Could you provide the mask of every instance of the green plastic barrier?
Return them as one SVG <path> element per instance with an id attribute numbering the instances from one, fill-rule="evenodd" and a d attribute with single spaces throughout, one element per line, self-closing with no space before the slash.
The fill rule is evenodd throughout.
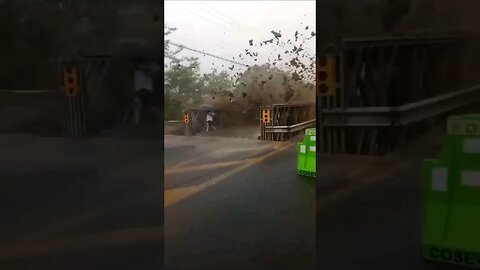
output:
<path id="1" fill-rule="evenodd" d="M 305 129 L 305 134 L 304 138 L 302 142 L 297 143 L 297 151 L 298 155 L 297 162 L 297 174 L 305 176 L 314 177 L 316 176 L 316 128 Z"/>
<path id="2" fill-rule="evenodd" d="M 453 116 L 448 119 L 448 131 L 445 145 L 440 160 L 425 160 L 423 166 L 423 256 L 428 259 L 458 264 L 466 266 L 480 268 L 480 114 L 472 115 Z"/>

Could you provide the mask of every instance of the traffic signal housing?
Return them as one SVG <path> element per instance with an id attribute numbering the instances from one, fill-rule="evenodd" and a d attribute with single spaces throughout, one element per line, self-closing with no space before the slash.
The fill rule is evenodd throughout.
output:
<path id="1" fill-rule="evenodd" d="M 335 74 L 336 66 L 336 60 L 335 56 L 321 56 L 318 58 L 317 69 L 317 90 L 319 96 L 331 96 L 335 95 L 336 89 L 336 78 Z"/>
<path id="2" fill-rule="evenodd" d="M 78 68 L 74 65 L 67 65 L 64 69 L 64 87 L 65 95 L 71 97 L 77 96 L 79 91 L 79 79 Z"/>
<path id="3" fill-rule="evenodd" d="M 270 123 L 271 121 L 271 111 L 269 110 L 262 110 L 262 120 L 264 124 Z"/>

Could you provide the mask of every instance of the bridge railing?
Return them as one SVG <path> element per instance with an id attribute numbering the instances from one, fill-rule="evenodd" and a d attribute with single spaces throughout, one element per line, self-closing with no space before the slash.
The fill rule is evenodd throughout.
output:
<path id="1" fill-rule="evenodd" d="M 306 128 L 314 127 L 316 122 L 315 117 L 315 103 L 311 102 L 312 103 L 301 103 L 279 104 L 275 104 L 264 106 L 260 106 L 260 122 L 261 140 L 278 141 L 286 141 L 299 134 Z M 270 118 L 268 122 L 263 122 L 262 112 L 269 111 Z"/>
<path id="2" fill-rule="evenodd" d="M 480 66 L 476 60 L 479 56 L 478 45 L 464 34 L 428 35 L 406 34 L 401 36 L 357 39 L 343 39 L 339 45 L 324 53 L 335 62 L 335 71 L 332 75 L 335 79 L 334 91 L 330 91 L 328 95 L 317 90 L 318 122 L 319 151 L 329 153 L 378 155 L 391 152 L 399 148 L 404 142 L 430 130 L 437 119 L 450 111 L 478 102 L 480 97 L 480 86 L 477 74 Z"/>
<path id="3" fill-rule="evenodd" d="M 473 87 L 455 92 L 442 95 L 421 101 L 409 103 L 404 105 L 393 107 L 353 107 L 344 109 L 338 108 L 322 110 L 323 118 L 322 123 L 324 127 L 385 127 L 404 126 L 422 121 L 449 112 L 467 105 L 471 103 L 480 101 L 480 84 Z"/>

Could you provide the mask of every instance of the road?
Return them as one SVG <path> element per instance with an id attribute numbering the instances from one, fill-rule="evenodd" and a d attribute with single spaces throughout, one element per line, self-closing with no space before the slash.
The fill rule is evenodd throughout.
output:
<path id="1" fill-rule="evenodd" d="M 385 157 L 356 158 L 355 162 L 345 163 L 338 162 L 337 170 L 347 172 L 359 166 L 365 169 L 352 174 L 338 173 L 320 176 L 317 185 L 317 210 L 316 214 L 317 224 L 317 264 L 320 269 L 423 269 L 427 270 L 440 269 L 466 269 L 455 265 L 432 262 L 423 260 L 421 256 L 421 162 L 424 158 L 437 158 L 443 144 L 443 136 L 439 133 L 434 133 L 404 147 L 401 151 Z M 361 159 L 363 164 L 358 164 Z"/>
<path id="2" fill-rule="evenodd" d="M 2 221 L 0 225 L 0 269 L 160 269 L 163 264 L 163 183 L 162 178 L 163 168 L 162 141 L 126 141 L 106 139 L 88 139 L 75 142 L 69 139 L 49 138 L 41 138 L 23 135 L 0 135 L 0 200 Z"/>
<path id="3" fill-rule="evenodd" d="M 296 146 L 291 143 L 262 142 L 257 140 L 233 138 L 165 136 L 165 260 L 167 269 L 313 269 L 315 252 L 315 179 L 296 176 Z"/>
<path id="4" fill-rule="evenodd" d="M 423 261 L 420 256 L 421 196 L 420 160 L 437 156 L 442 143 L 441 136 L 426 137 L 394 154 L 384 157 L 332 156 L 321 154 L 318 158 L 318 180 L 296 176 L 295 170 L 296 151 L 293 144 L 266 142 L 240 138 L 165 136 L 165 160 L 162 155 L 163 141 L 88 139 L 75 142 L 69 139 L 41 138 L 22 135 L 0 135 L 0 197 L 2 220 L 0 227 L 0 269 L 160 269 L 165 258 L 166 269 L 180 268 L 201 269 L 313 269 L 315 265 L 321 269 L 463 269 L 456 266 Z"/>

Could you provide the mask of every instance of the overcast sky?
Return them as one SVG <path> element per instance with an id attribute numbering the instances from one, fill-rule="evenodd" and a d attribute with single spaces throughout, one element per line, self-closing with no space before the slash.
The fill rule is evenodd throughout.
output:
<path id="1" fill-rule="evenodd" d="M 294 44 L 298 45 L 304 41 L 302 54 L 315 55 L 315 38 L 311 36 L 311 31 L 315 32 L 315 1 L 165 1 L 164 17 L 166 26 L 178 28 L 167 38 L 174 42 L 195 49 L 240 62 L 248 65 L 265 64 L 270 57 L 270 62 L 280 54 L 284 62 L 290 61 L 292 57 L 284 55 L 284 51 L 292 49 Z M 203 73 L 210 72 L 214 66 L 219 70 L 225 70 L 230 73 L 244 71 L 245 67 L 186 50 L 178 55 L 199 57 L 201 66 L 199 70 Z M 277 40 L 271 43 L 259 45 L 263 41 L 274 38 L 272 31 L 281 32 L 280 42 L 285 42 L 290 39 L 292 44 L 277 45 Z M 259 53 L 256 57 L 245 56 L 245 49 Z M 297 29 L 300 35 L 296 43 L 294 35 Z M 254 46 L 249 46 L 249 40 L 253 40 Z M 277 67 L 283 67 L 282 63 L 277 63 Z M 233 71 L 227 69 L 234 65 Z M 240 53 L 244 59 L 238 58 Z"/>

